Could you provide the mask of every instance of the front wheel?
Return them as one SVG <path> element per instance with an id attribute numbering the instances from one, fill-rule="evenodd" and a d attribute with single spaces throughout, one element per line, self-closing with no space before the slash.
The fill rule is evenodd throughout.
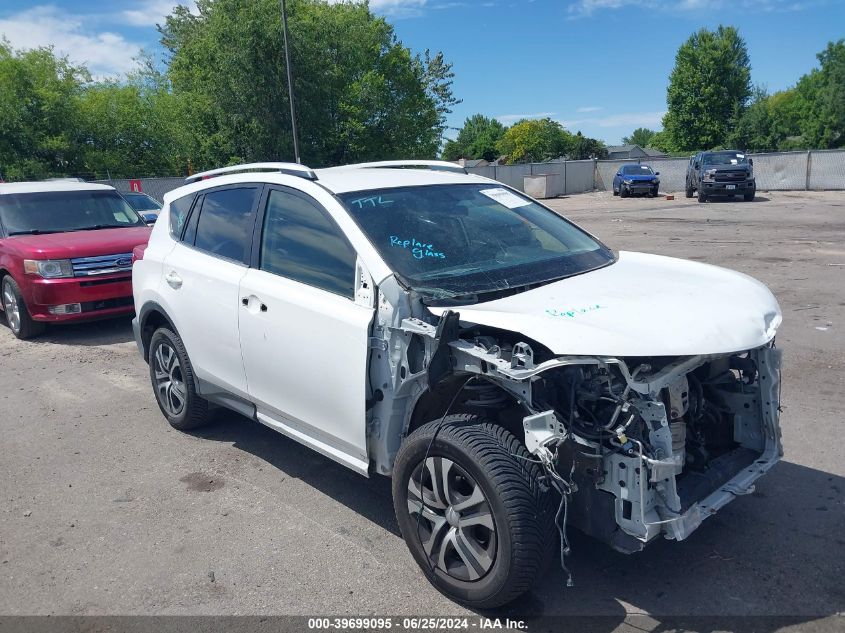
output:
<path id="1" fill-rule="evenodd" d="M 703 191 L 699 189 L 698 194 L 698 203 L 702 203 L 706 202 L 707 198 Z"/>
<path id="2" fill-rule="evenodd" d="M 695 193 L 695 189 L 689 184 L 688 184 L 685 191 L 686 198 L 693 198 Z"/>
<path id="3" fill-rule="evenodd" d="M 549 495 L 540 485 L 542 471 L 519 440 L 505 429 L 476 415 L 451 415 L 442 422 L 430 422 L 408 436 L 399 451 L 393 473 L 393 502 L 400 530 L 415 560 L 431 583 L 447 597 L 471 607 L 485 609 L 504 605 L 527 591 L 544 566 L 548 544 L 553 542 L 553 523 L 545 505 Z"/>
<path id="4" fill-rule="evenodd" d="M 748 202 L 752 202 L 754 200 L 756 193 L 756 189 L 753 189 L 751 192 L 744 194 L 743 199 L 744 197 L 744 201 Z"/>
<path id="5" fill-rule="evenodd" d="M 2 281 L 2 302 L 8 326 L 14 335 L 19 339 L 27 339 L 36 336 L 44 331 L 45 327 L 44 323 L 33 320 L 18 285 L 11 276 L 7 275 Z"/>
<path id="6" fill-rule="evenodd" d="M 151 339 L 149 349 L 149 363 L 150 377 L 158 405 L 172 427 L 179 430 L 189 430 L 206 424 L 209 419 L 209 404 L 196 391 L 193 370 L 184 345 L 179 335 L 163 327 L 155 331 Z"/>
<path id="7" fill-rule="evenodd" d="M 629 196 L 630 195 L 626 188 L 625 189 L 625 185 L 620 185 L 619 192 L 619 194 L 621 198 L 625 198 Z"/>

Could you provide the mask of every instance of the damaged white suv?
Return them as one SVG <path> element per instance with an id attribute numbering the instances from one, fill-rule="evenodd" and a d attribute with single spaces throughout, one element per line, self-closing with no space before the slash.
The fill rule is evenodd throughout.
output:
<path id="1" fill-rule="evenodd" d="M 173 427 L 188 430 L 207 421 L 211 404 L 247 415 L 360 473 L 391 475 L 397 520 L 412 555 L 431 582 L 451 599 L 480 609 L 507 603 L 528 589 L 558 546 L 564 559 L 567 523 L 625 552 L 635 552 L 660 535 L 680 541 L 735 496 L 746 494 L 782 454 L 778 417 L 781 355 L 773 344 L 782 313 L 767 287 L 745 275 L 705 264 L 631 252 L 615 253 L 591 235 L 519 192 L 446 163 L 392 162 L 313 171 L 297 164 L 264 163 L 207 171 L 168 195 L 147 247 L 135 249 L 133 273 L 136 336 L 161 410 Z"/>

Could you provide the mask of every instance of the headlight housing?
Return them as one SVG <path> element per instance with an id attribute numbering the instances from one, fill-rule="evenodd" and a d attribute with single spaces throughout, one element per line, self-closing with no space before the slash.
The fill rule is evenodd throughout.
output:
<path id="1" fill-rule="evenodd" d="M 709 169 L 704 172 L 703 180 L 710 181 L 714 180 L 715 179 L 715 175 L 717 171 L 716 169 Z"/>
<path id="2" fill-rule="evenodd" d="M 46 279 L 73 277 L 73 268 L 70 259 L 56 260 L 34 260 L 24 259 L 24 271 L 28 274 L 34 274 Z"/>
<path id="3" fill-rule="evenodd" d="M 625 179 L 623 180 L 624 184 L 630 185 L 633 184 L 633 180 L 631 179 Z"/>

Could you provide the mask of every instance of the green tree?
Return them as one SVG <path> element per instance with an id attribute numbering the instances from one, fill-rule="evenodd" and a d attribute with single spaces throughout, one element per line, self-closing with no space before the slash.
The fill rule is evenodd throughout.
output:
<path id="1" fill-rule="evenodd" d="M 540 119 L 519 121 L 507 130 L 497 144 L 497 148 L 500 154 L 507 155 L 507 163 L 512 164 L 545 160 L 566 154 L 573 146 L 573 136 L 563 128 L 561 124 L 548 118 Z"/>
<path id="2" fill-rule="evenodd" d="M 704 28 L 693 34 L 678 50 L 667 93 L 668 110 L 662 122 L 672 149 L 678 151 L 692 151 L 724 145 L 730 132 L 745 110 L 751 93 L 750 62 L 745 43 L 735 28 L 719 26 L 715 32 Z"/>
<path id="3" fill-rule="evenodd" d="M 580 131 L 572 136 L 568 152 L 568 157 L 573 160 L 580 160 L 592 158 L 602 159 L 607 158 L 608 154 L 607 148 L 603 142 L 599 140 L 583 136 Z"/>
<path id="4" fill-rule="evenodd" d="M 327 3 L 321 0 L 291 0 L 288 6 L 302 160 L 315 166 L 375 159 L 434 157 L 439 149 L 446 116 L 456 102 L 451 91 L 452 71 L 440 54 L 413 55 L 397 38 L 390 24 L 372 14 L 365 2 Z M 168 77 L 172 84 L 178 115 L 190 133 L 190 157 L 195 168 L 226 164 L 233 156 L 249 160 L 291 160 L 293 150 L 278 0 L 198 0 L 196 16 L 178 6 L 160 29 L 162 43 L 169 52 Z"/>
<path id="5" fill-rule="evenodd" d="M 505 132 L 506 128 L 498 120 L 486 117 L 480 113 L 466 119 L 463 126 L 459 131 L 455 139 L 447 141 L 444 147 L 443 156 L 445 160 L 456 160 L 460 158 L 494 160 L 498 157 L 497 144 Z"/>
<path id="6" fill-rule="evenodd" d="M 37 179 L 78 170 L 80 154 L 76 135 L 77 125 L 77 99 L 91 79 L 86 69 L 70 63 L 66 57 L 57 57 L 51 48 L 41 48 L 25 51 L 14 51 L 5 39 L 0 39 L 0 175 L 7 179 Z"/>
<path id="7" fill-rule="evenodd" d="M 650 129 L 644 127 L 640 127 L 635 129 L 630 136 L 621 138 L 623 144 L 637 145 L 644 148 L 651 146 L 650 143 L 656 132 Z"/>
<path id="8" fill-rule="evenodd" d="M 797 96 L 801 133 L 808 146 L 814 148 L 833 148 L 845 146 L 845 39 L 834 42 L 830 42 L 824 50 L 817 55 L 821 67 L 801 77 L 795 88 Z"/>

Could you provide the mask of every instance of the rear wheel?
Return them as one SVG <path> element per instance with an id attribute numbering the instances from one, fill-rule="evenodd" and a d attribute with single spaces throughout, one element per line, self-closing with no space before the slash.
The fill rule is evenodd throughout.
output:
<path id="1" fill-rule="evenodd" d="M 20 339 L 27 339 L 41 334 L 45 328 L 44 323 L 33 320 L 30 314 L 18 285 L 11 276 L 7 274 L 2 281 L 2 300 L 8 326 L 14 335 Z"/>
<path id="2" fill-rule="evenodd" d="M 540 486 L 541 470 L 522 443 L 506 429 L 473 415 L 452 415 L 445 419 L 437 433 L 438 422 L 427 423 L 407 437 L 399 451 L 393 473 L 393 492 L 394 508 L 402 534 L 416 562 L 433 585 L 452 600 L 477 608 L 491 608 L 506 604 L 528 590 L 548 559 L 547 546 L 553 539 L 553 523 L 545 505 L 548 495 Z"/>
<path id="3" fill-rule="evenodd" d="M 171 426 L 179 430 L 189 430 L 206 424 L 210 419 L 208 402 L 196 392 L 193 370 L 182 340 L 177 334 L 163 327 L 156 330 L 150 341 L 149 362 L 150 377 L 158 405 Z"/>

